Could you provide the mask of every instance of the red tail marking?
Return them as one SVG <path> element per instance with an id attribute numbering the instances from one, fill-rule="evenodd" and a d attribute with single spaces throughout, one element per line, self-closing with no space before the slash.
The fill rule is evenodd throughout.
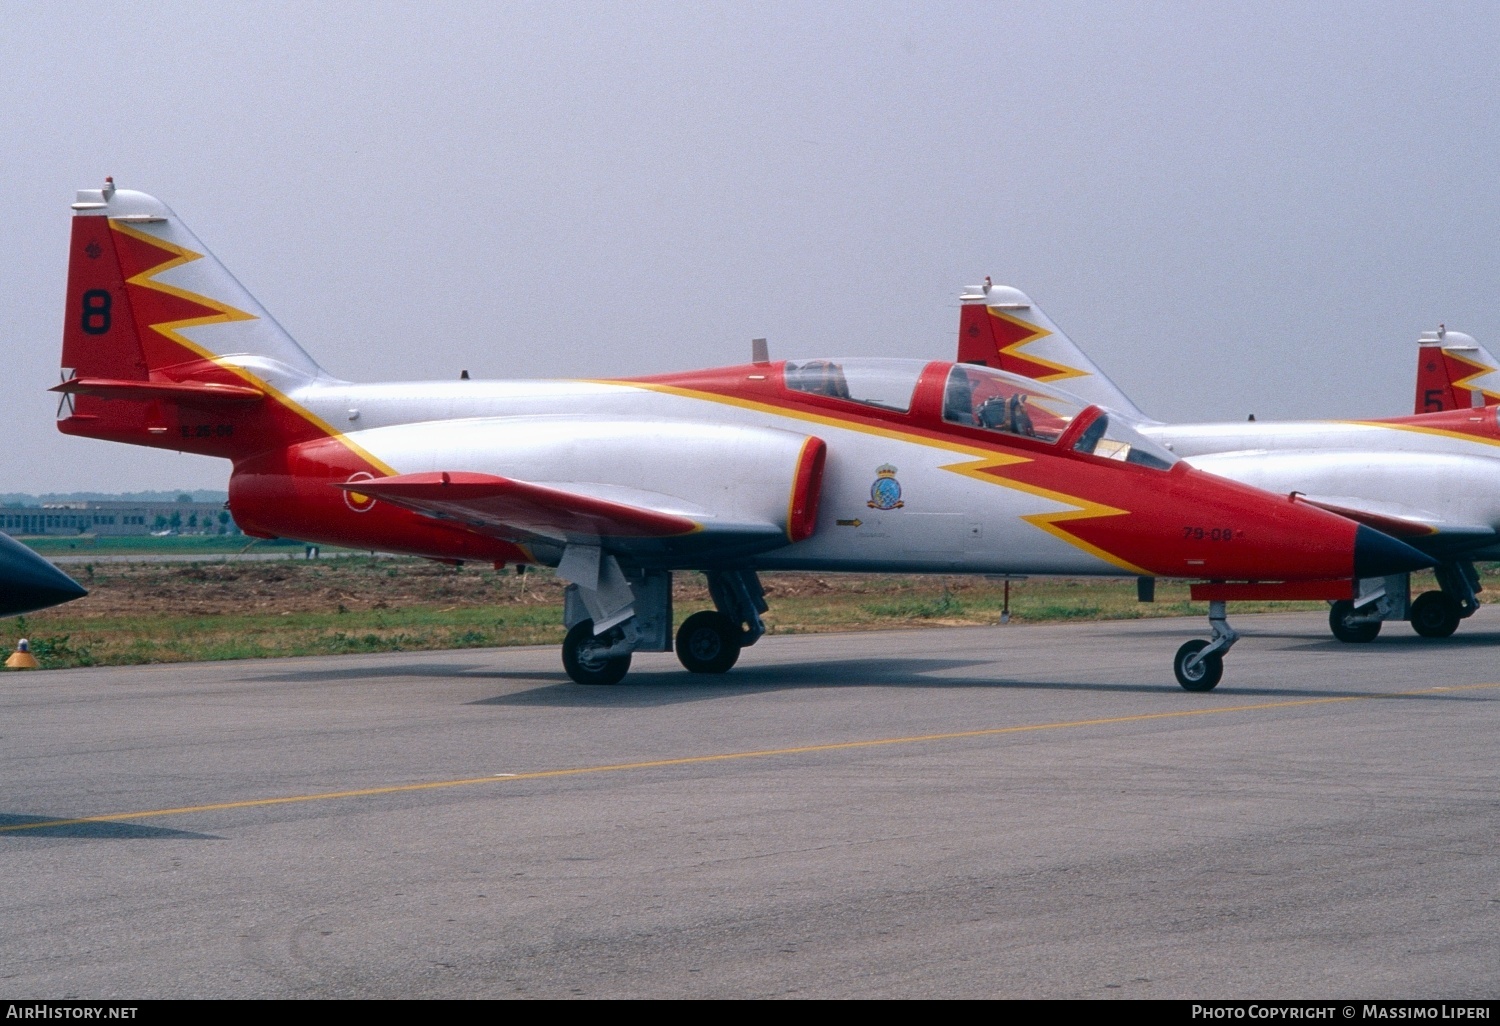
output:
<path id="1" fill-rule="evenodd" d="M 981 364 L 1040 381 L 1049 381 L 1078 375 L 1077 371 L 1025 356 L 1019 350 L 1027 344 L 1051 333 L 1045 330 L 979 303 L 973 303 L 962 306 L 959 329 L 958 362 Z"/>
<path id="2" fill-rule="evenodd" d="M 122 380 L 145 380 L 148 376 L 148 365 L 136 335 L 135 322 L 108 223 L 105 217 L 73 217 L 62 356 L 62 366 L 82 376 Z"/>
<path id="3" fill-rule="evenodd" d="M 1439 346 L 1421 346 L 1418 355 L 1418 366 L 1414 413 L 1419 414 L 1445 411 L 1460 408 L 1458 398 L 1453 388 L 1447 357 Z"/>

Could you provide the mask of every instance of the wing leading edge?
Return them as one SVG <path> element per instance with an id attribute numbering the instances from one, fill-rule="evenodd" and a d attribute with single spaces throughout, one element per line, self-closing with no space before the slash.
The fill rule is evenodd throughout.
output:
<path id="1" fill-rule="evenodd" d="M 716 548 L 735 552 L 764 551 L 790 542 L 783 524 L 728 522 L 673 496 L 606 484 L 545 484 L 480 473 L 451 471 L 403 475 L 336 485 L 343 490 L 390 503 L 430 517 L 455 522 L 476 531 L 524 543 L 542 541 L 560 545 L 596 545 L 610 551 L 637 554 L 700 551 Z"/>

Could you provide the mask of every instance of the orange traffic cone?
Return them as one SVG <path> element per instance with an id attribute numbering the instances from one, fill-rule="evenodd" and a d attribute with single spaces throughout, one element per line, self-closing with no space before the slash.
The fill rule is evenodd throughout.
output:
<path id="1" fill-rule="evenodd" d="M 31 654 L 29 641 L 23 638 L 19 640 L 16 651 L 10 655 L 5 664 L 8 669 L 35 669 L 40 667 L 36 658 Z"/>

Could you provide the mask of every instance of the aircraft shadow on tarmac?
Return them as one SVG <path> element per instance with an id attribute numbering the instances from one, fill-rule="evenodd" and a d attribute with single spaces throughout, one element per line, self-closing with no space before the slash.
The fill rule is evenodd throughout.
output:
<path id="1" fill-rule="evenodd" d="M 1155 694 L 1177 699 L 1184 694 L 1173 682 L 1152 683 L 1054 681 L 991 677 L 955 676 L 932 677 L 925 674 L 991 664 L 985 661 L 946 659 L 862 659 L 778 666 L 739 667 L 724 676 L 692 675 L 676 671 L 633 671 L 623 683 L 607 687 L 588 687 L 572 683 L 562 672 L 491 671 L 467 675 L 472 677 L 537 681 L 537 687 L 477 700 L 472 705 L 638 708 L 726 698 L 744 694 L 793 689 L 880 687 L 1090 692 L 1105 694 Z M 1375 692 L 1353 689 L 1301 686 L 1228 686 L 1198 697 L 1207 702 L 1253 698 L 1303 698 L 1375 696 Z M 1401 696 L 1451 700 L 1460 696 Z"/>
<path id="2" fill-rule="evenodd" d="M 1308 650 L 1331 649 L 1348 652 L 1364 652 L 1377 653 L 1383 650 L 1397 649 L 1401 651 L 1423 649 L 1438 653 L 1458 649 L 1493 648 L 1500 644 L 1500 631 L 1473 631 L 1465 633 L 1461 631 L 1447 638 L 1426 638 L 1411 632 L 1394 631 L 1388 634 L 1384 632 L 1368 643 L 1348 644 L 1329 637 L 1310 638 L 1304 634 L 1275 632 L 1258 632 L 1255 637 L 1283 639 L 1294 643 L 1287 648 L 1301 651 Z"/>
<path id="3" fill-rule="evenodd" d="M 114 840 L 183 839 L 218 840 L 223 838 L 214 835 L 114 821 L 93 821 L 85 819 L 75 822 L 65 821 L 67 817 L 25 815 L 0 813 L 0 828 L 8 828 L 0 837 L 29 838 L 57 838 Z M 32 823 L 39 824 L 49 823 L 54 825 L 29 827 Z"/>
<path id="4" fill-rule="evenodd" d="M 486 669 L 486 664 L 437 663 L 421 664 L 394 663 L 385 665 L 347 666 L 324 670 L 299 670 L 282 673 L 273 673 L 244 678 L 246 681 L 270 683 L 308 683 L 354 681 L 376 678 L 421 678 L 468 677 Z"/>
<path id="5" fill-rule="evenodd" d="M 800 662 L 789 665 L 740 666 L 725 675 L 694 675 L 676 668 L 658 670 L 636 669 L 621 683 L 604 688 L 573 684 L 562 670 L 496 670 L 493 663 L 459 662 L 397 663 L 265 674 L 246 679 L 263 682 L 318 684 L 384 678 L 452 679 L 465 681 L 498 680 L 534 683 L 534 687 L 468 702 L 472 705 L 641 708 L 711 700 L 746 694 L 780 690 L 835 687 L 976 688 L 1180 696 L 1171 679 L 1145 683 L 1047 680 L 997 676 L 931 676 L 942 672 L 994 665 L 992 661 L 924 658 L 897 659 L 886 658 Z M 1202 700 L 1261 698 L 1316 698 L 1377 694 L 1355 688 L 1237 684 L 1229 681 Z M 1311 638 L 1301 633 L 1259 632 L 1254 636 L 1288 640 L 1287 651 L 1336 651 L 1375 654 L 1386 639 L 1365 646 L 1350 646 L 1330 638 Z M 1439 651 L 1461 639 L 1434 641 L 1415 636 L 1389 640 L 1404 647 L 1414 645 Z M 1494 644 L 1500 635 L 1475 633 L 1462 641 L 1467 646 Z M 1404 696 L 1406 698 L 1457 700 L 1461 695 Z"/>

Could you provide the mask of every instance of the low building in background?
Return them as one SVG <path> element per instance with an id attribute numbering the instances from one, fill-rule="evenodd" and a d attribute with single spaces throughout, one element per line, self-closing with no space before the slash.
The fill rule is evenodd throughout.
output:
<path id="1" fill-rule="evenodd" d="M 120 536 L 168 533 L 190 535 L 241 534 L 223 503 L 168 501 L 146 502 L 118 501 L 77 501 L 27 506 L 0 506 L 0 532 L 13 536 L 68 536 L 77 535 Z"/>

